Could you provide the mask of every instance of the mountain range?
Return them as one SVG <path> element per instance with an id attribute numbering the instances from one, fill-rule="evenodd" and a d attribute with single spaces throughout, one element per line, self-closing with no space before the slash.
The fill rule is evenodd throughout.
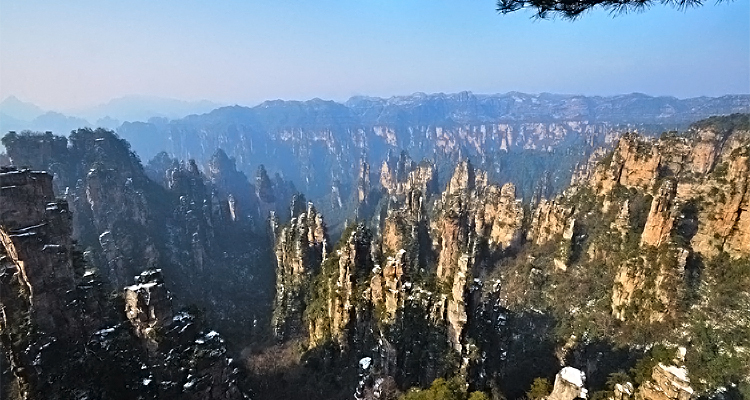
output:
<path id="1" fill-rule="evenodd" d="M 22 101 L 14 96 L 9 96 L 0 103 L 0 132 L 29 130 L 36 131 L 52 131 L 66 134 L 73 130 L 80 128 L 97 126 L 115 129 L 124 121 L 146 121 L 152 118 L 163 118 L 176 119 L 192 114 L 198 114 L 208 112 L 220 106 L 220 104 L 205 100 L 197 101 L 188 101 L 152 96 L 134 96 L 116 98 L 97 106 L 62 111 L 45 110 L 38 106 L 31 103 Z"/>
<path id="2" fill-rule="evenodd" d="M 750 177 L 750 114 L 734 114 L 698 121 L 685 130 L 652 137 L 627 132 L 615 140 L 611 150 L 594 150 L 587 162 L 571 152 L 580 164 L 560 194 L 522 199 L 515 181 L 502 184 L 467 158 L 441 160 L 450 171 L 441 179 L 441 167 L 431 159 L 413 160 L 406 151 L 390 153 L 376 173 L 365 160 L 349 167 L 356 178 L 348 189 L 341 182 L 317 190 L 329 194 L 313 202 L 292 183 L 260 166 L 251 179 L 223 149 L 216 150 L 205 164 L 160 153 L 144 166 L 127 141 L 104 129 L 79 129 L 67 137 L 44 133 L 8 133 L 2 139 L 15 166 L 0 167 L 0 374 L 3 399 L 99 399 L 230 399 L 493 400 L 525 398 L 529 400 L 636 400 L 741 399 L 750 397 Z M 322 134 L 324 163 L 308 163 L 320 175 L 354 142 L 332 143 L 336 136 Z M 548 151 L 508 147 L 507 154 L 518 152 L 533 163 Z M 345 229 L 334 235 L 329 221 L 343 216 Z M 466 130 L 457 130 L 456 138 L 472 141 Z M 293 150 L 307 145 L 298 137 Z M 321 107 L 341 108 L 322 101 Z"/>

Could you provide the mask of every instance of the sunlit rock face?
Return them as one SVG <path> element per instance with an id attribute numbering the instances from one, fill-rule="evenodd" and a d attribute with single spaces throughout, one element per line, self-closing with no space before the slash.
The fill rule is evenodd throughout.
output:
<path id="1" fill-rule="evenodd" d="M 325 258 L 329 249 L 327 230 L 321 214 L 318 213 L 312 203 L 308 203 L 305 211 L 294 209 L 302 207 L 296 203 L 305 199 L 296 197 L 292 205 L 292 213 L 296 213 L 288 226 L 277 229 L 275 249 L 276 259 L 276 294 L 272 324 L 275 336 L 280 340 L 304 335 L 306 327 L 304 323 L 303 315 L 305 310 L 305 302 L 308 296 L 313 277 L 320 269 L 320 264 Z"/>
<path id="2" fill-rule="evenodd" d="M 0 265 L 3 271 L 0 283 L 0 341 L 3 351 L 3 395 L 13 399 L 66 399 L 71 392 L 86 398 L 136 398 L 245 399 L 247 394 L 241 387 L 239 370 L 231 363 L 224 341 L 217 332 L 206 330 L 203 323 L 187 312 L 174 313 L 169 292 L 165 288 L 160 270 L 149 270 L 137 276 L 135 285 L 129 286 L 121 293 L 122 301 L 112 298 L 112 288 L 100 277 L 95 265 L 86 265 L 72 238 L 71 213 L 65 201 L 54 198 L 52 176 L 45 172 L 2 167 L 0 171 Z"/>
<path id="3" fill-rule="evenodd" d="M 584 372 L 572 367 L 564 367 L 556 376 L 552 393 L 546 398 L 549 400 L 563 400 L 586 399 L 588 395 L 585 385 L 586 377 Z"/>
<path id="4" fill-rule="evenodd" d="M 20 307 L 4 314 L 5 326 L 21 323 L 12 318 L 27 312 L 31 322 L 44 330 L 55 331 L 67 331 L 72 317 L 61 300 L 75 287 L 73 264 L 73 244 L 71 238 L 71 217 L 66 202 L 55 200 L 52 188 L 52 176 L 44 172 L 3 168 L 0 172 L 0 242 L 3 252 L 3 262 L 14 283 L 14 289 L 7 288 L 3 296 L 17 299 L 13 303 Z"/>
<path id="5" fill-rule="evenodd" d="M 65 198 L 70 206 L 74 236 L 89 263 L 98 267 L 101 275 L 118 288 L 130 285 L 133 277 L 148 269 L 163 269 L 165 281 L 173 288 L 177 305 L 195 303 L 207 311 L 209 317 L 236 340 L 249 340 L 246 332 L 259 329 L 257 321 L 266 321 L 273 297 L 273 254 L 268 222 L 271 212 L 288 221 L 288 206 L 293 186 L 277 177 L 265 176 L 262 194 L 266 202 L 261 202 L 254 185 L 236 167 L 235 161 L 222 151 L 216 151 L 205 167 L 192 160 L 176 160 L 163 152 L 144 167 L 126 142 L 110 131 L 82 129 L 72 133 L 68 139 L 46 134 L 21 134 L 7 140 L 8 153 L 15 162 L 54 174 L 53 187 L 56 194 Z M 63 141 L 68 146 L 58 146 L 58 152 L 39 157 L 32 156 L 49 141 Z"/>
<path id="6" fill-rule="evenodd" d="M 147 270 L 136 277 L 134 285 L 128 286 L 124 288 L 125 314 L 135 328 L 136 333 L 143 338 L 152 338 L 156 335 L 156 331 L 162 329 L 172 321 L 173 311 L 170 296 L 164 285 L 161 270 Z"/>
<path id="7" fill-rule="evenodd" d="M 675 194 L 675 184 L 670 181 L 665 181 L 659 189 L 658 193 L 654 198 L 641 238 L 641 245 L 645 245 L 658 246 L 668 240 L 674 223 L 675 215 L 675 211 L 672 204 Z"/>

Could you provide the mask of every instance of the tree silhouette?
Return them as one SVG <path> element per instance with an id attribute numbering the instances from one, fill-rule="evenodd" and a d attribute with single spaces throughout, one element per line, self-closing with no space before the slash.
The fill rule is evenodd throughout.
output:
<path id="1" fill-rule="evenodd" d="M 517 11 L 526 8 L 534 9 L 536 13 L 537 18 L 545 19 L 559 16 L 563 18 L 572 20 L 577 18 L 582 15 L 585 11 L 598 7 L 608 10 L 613 14 L 621 14 L 633 12 L 643 11 L 656 4 L 668 5 L 680 9 L 684 9 L 703 5 L 703 0 L 497 0 L 497 12 L 505 14 Z"/>

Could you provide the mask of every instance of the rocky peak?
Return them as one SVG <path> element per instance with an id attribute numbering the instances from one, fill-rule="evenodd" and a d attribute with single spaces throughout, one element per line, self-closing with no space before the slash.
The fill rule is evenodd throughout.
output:
<path id="1" fill-rule="evenodd" d="M 310 343 L 317 344 L 328 339 L 332 339 L 343 349 L 348 349 L 350 334 L 354 328 L 353 324 L 357 319 L 357 309 L 366 296 L 361 292 L 370 286 L 367 280 L 374 266 L 371 253 L 372 233 L 361 223 L 349 229 L 342 238 L 331 256 L 324 261 L 322 266 L 321 277 L 317 282 L 317 289 L 316 308 L 308 312 Z"/>
<path id="2" fill-rule="evenodd" d="M 667 180 L 660 187 L 658 193 L 653 199 L 651 206 L 641 238 L 641 245 L 645 245 L 658 246 L 668 240 L 674 223 L 675 215 L 675 211 L 673 207 L 673 201 L 676 194 L 676 186 L 674 182 Z"/>
<path id="3" fill-rule="evenodd" d="M 370 190 L 370 167 L 368 163 L 363 159 L 360 162 L 359 174 L 357 182 L 357 198 L 358 204 L 366 204 L 367 200 Z"/>
<path id="4" fill-rule="evenodd" d="M 527 233 L 527 240 L 531 241 L 538 245 L 543 244 L 564 233 L 569 224 L 569 218 L 573 215 L 574 209 L 555 200 L 550 200 L 542 199 L 533 212 L 531 225 Z"/>
<path id="5" fill-rule="evenodd" d="M 125 314 L 134 327 L 137 335 L 146 339 L 153 339 L 159 330 L 171 322 L 173 315 L 171 294 L 167 290 L 164 284 L 161 269 L 152 269 L 143 272 L 135 278 L 135 285 L 125 287 L 124 291 L 125 307 Z"/>
<path id="6" fill-rule="evenodd" d="M 450 195 L 466 194 L 473 190 L 477 187 L 477 177 L 476 172 L 471 162 L 467 160 L 462 162 L 457 165 L 447 187 L 445 194 Z"/>
<path id="7" fill-rule="evenodd" d="M 381 186 L 385 189 L 389 196 L 404 196 L 408 197 L 416 191 L 427 198 L 432 194 L 436 192 L 437 178 L 437 170 L 433 164 L 425 161 L 418 164 L 412 161 L 406 152 L 402 152 L 398 159 L 394 161 L 392 157 L 383 162 L 380 174 L 380 180 Z"/>
<path id="8" fill-rule="evenodd" d="M 276 294 L 272 324 L 276 337 L 282 339 L 297 336 L 304 332 L 303 315 L 306 306 L 305 301 L 311 285 L 314 274 L 320 270 L 320 265 L 326 257 L 328 252 L 328 239 L 326 227 L 322 217 L 316 210 L 312 203 L 307 203 L 307 209 L 300 212 L 301 205 L 299 201 L 305 197 L 295 197 L 291 207 L 293 213 L 298 212 L 297 216 L 293 217 L 289 225 L 283 228 L 276 236 L 275 250 L 276 258 Z"/>
<path id="9" fill-rule="evenodd" d="M 487 186 L 485 192 L 481 194 L 482 200 L 478 201 L 478 211 L 475 215 L 475 223 L 477 234 L 481 237 L 486 237 L 491 250 L 499 250 L 503 251 L 516 248 L 521 244 L 523 233 L 524 208 L 521 200 L 516 197 L 516 188 L 512 183 L 508 183 L 499 188 L 494 185 Z M 488 232 L 482 231 L 488 228 Z"/>
<path id="10" fill-rule="evenodd" d="M 585 389 L 585 385 L 586 375 L 581 371 L 572 367 L 564 367 L 556 376 L 552 393 L 545 399 L 550 400 L 562 400 L 587 399 L 587 389 Z"/>
<path id="11" fill-rule="evenodd" d="M 651 371 L 650 379 L 645 381 L 639 388 L 635 398 L 641 398 L 649 400 L 688 400 L 694 398 L 694 390 L 691 386 L 688 370 L 683 366 L 686 349 L 682 346 L 678 351 L 677 357 L 669 363 L 657 363 Z"/>
<path id="12" fill-rule="evenodd" d="M 276 199 L 273 189 L 273 185 L 264 166 L 260 165 L 257 171 L 256 178 L 256 193 L 261 202 L 266 203 L 275 203 Z"/>
<path id="13" fill-rule="evenodd" d="M 71 218 L 66 201 L 55 200 L 52 188 L 52 176 L 43 172 L 2 167 L 0 171 L 0 240 L 3 263 L 8 265 L 5 275 L 10 273 L 20 287 L 3 289 L 4 297 L 19 296 L 21 309 L 13 310 L 4 316 L 12 315 L 16 312 L 28 312 L 30 321 L 43 330 L 54 332 L 64 331 L 70 321 L 63 300 L 75 286 L 72 256 L 73 252 Z M 20 321 L 3 321 L 6 326 Z"/>
<path id="14" fill-rule="evenodd" d="M 373 276 L 370 283 L 370 290 L 373 303 L 379 305 L 383 305 L 384 313 L 380 322 L 387 324 L 393 324 L 396 320 L 400 312 L 404 305 L 404 284 L 408 282 L 405 273 L 408 269 L 408 262 L 406 258 L 406 250 L 402 249 L 393 256 L 386 257 L 386 262 L 383 267 L 377 266 L 373 269 Z"/>

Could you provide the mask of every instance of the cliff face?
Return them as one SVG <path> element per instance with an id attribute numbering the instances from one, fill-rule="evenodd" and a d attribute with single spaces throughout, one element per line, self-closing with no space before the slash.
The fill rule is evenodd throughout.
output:
<path id="1" fill-rule="evenodd" d="M 464 92 L 452 94 L 417 94 L 388 98 L 355 97 L 343 104 L 315 99 L 308 101 L 269 101 L 252 108 L 236 106 L 220 108 L 204 115 L 195 115 L 176 120 L 124 123 L 117 132 L 132 143 L 134 149 L 145 161 L 162 149 L 181 159 L 195 158 L 200 165 L 208 162 L 216 149 L 222 148 L 235 160 L 240 171 L 250 175 L 261 165 L 265 165 L 272 177 L 277 172 L 291 181 L 323 210 L 322 198 L 333 194 L 334 188 L 347 188 L 343 201 L 361 179 L 358 166 L 363 157 L 374 170 L 389 158 L 389 153 L 408 149 L 416 160 L 431 159 L 447 177 L 457 161 L 469 157 L 498 183 L 516 182 L 520 195 L 528 199 L 542 186 L 548 186 L 545 197 L 562 190 L 570 178 L 570 168 L 596 148 L 611 146 L 624 130 L 633 129 L 654 134 L 676 127 L 685 128 L 690 122 L 718 113 L 747 112 L 750 99 L 746 96 L 731 96 L 682 100 L 671 98 L 654 98 L 640 94 L 609 97 L 594 97 L 516 93 L 485 95 Z M 333 227 L 334 216 L 326 214 Z"/>
<path id="2" fill-rule="evenodd" d="M 218 152 L 203 169 L 195 162 L 181 162 L 163 154 L 143 169 L 119 139 L 104 130 L 73 133 L 67 152 L 75 162 L 34 156 L 60 175 L 7 169 L 2 172 L 1 231 L 3 348 L 14 376 L 15 391 L 29 398 L 83 386 L 92 397 L 108 398 L 109 393 L 170 398 L 236 398 L 242 394 L 240 373 L 228 359 L 226 344 L 193 313 L 177 310 L 186 299 L 206 308 L 206 315 L 241 340 L 250 340 L 267 318 L 278 345 L 307 349 L 297 356 L 300 370 L 282 370 L 281 375 L 364 392 L 375 391 L 376 382 L 392 382 L 395 387 L 426 386 L 439 376 L 458 375 L 474 389 L 521 397 L 536 377 L 552 378 L 565 365 L 587 377 L 553 392 L 554 398 L 567 398 L 586 389 L 605 397 L 662 399 L 714 393 L 719 387 L 743 389 L 749 366 L 747 334 L 750 299 L 748 225 L 750 123 L 743 114 L 700 122 L 683 134 L 665 134 L 656 140 L 626 134 L 612 152 L 590 162 L 563 194 L 524 206 L 512 184 L 496 185 L 490 175 L 465 160 L 455 165 L 441 192 L 436 179 L 441 167 L 431 162 L 414 163 L 404 152 L 387 160 L 374 180 L 365 161 L 360 163 L 357 188 L 350 187 L 356 211 L 332 196 L 342 219 L 357 215 L 336 245 L 331 247 L 323 214 L 300 195 L 291 197 L 292 186 L 260 169 L 252 185 L 228 155 Z M 10 141 L 9 153 L 14 160 L 30 155 L 25 145 L 49 146 L 49 136 L 22 135 Z M 100 373 L 80 381 L 76 371 L 98 371 L 111 363 L 114 380 L 95 393 Z M 688 349 L 677 361 L 660 357 L 657 351 L 665 342 Z M 126 288 L 115 306 L 100 275 Z M 75 252 L 70 236 L 71 222 L 84 253 Z M 55 200 L 53 188 L 68 199 L 73 217 L 63 201 Z M 45 366 L 41 372 L 30 367 L 38 357 Z M 275 299 L 270 291 L 275 266 Z M 620 389 L 607 387 L 607 380 L 620 384 Z M 273 316 L 266 310 L 274 298 Z"/>
<path id="3" fill-rule="evenodd" d="M 310 343 L 317 344 L 330 340 L 344 349 L 348 348 L 350 341 L 354 338 L 356 323 L 362 315 L 363 292 L 366 288 L 365 278 L 373 267 L 371 255 L 371 233 L 362 225 L 358 225 L 344 236 L 329 258 L 323 262 L 322 269 L 314 285 L 315 292 L 311 299 L 315 304 L 311 305 L 308 311 L 308 326 L 310 338 Z"/>
<path id="4" fill-rule="evenodd" d="M 372 241 L 361 224 L 346 236 L 315 275 L 306 312 L 313 348 L 325 348 L 326 337 L 339 345 L 336 359 L 371 356 L 374 376 L 391 376 L 399 386 L 424 384 L 445 370 L 457 372 L 478 388 L 502 385 L 510 395 L 523 394 L 534 376 L 554 376 L 557 364 L 569 365 L 590 379 L 552 393 L 555 398 L 573 398 L 585 391 L 584 384 L 594 391 L 603 389 L 608 375 L 629 364 L 645 370 L 642 387 L 621 384 L 613 396 L 628 398 L 636 393 L 644 399 L 679 398 L 691 390 L 706 390 L 748 373 L 744 348 L 750 343 L 730 333 L 750 326 L 742 311 L 750 301 L 745 294 L 750 285 L 745 275 L 750 255 L 747 246 L 747 190 L 750 125 L 744 115 L 698 123 L 683 135 L 667 134 L 656 140 L 626 134 L 613 152 L 588 163 L 590 170 L 581 170 L 573 186 L 557 197 L 543 200 L 526 212 L 512 185 L 496 186 L 469 162 L 459 163 L 439 196 L 429 189 L 430 164 L 416 165 L 404 156 L 383 164 L 380 180 L 387 197 L 372 220 Z M 667 341 L 688 346 L 679 367 L 650 363 L 657 356 L 638 347 Z M 710 352 L 713 345 L 725 349 L 723 356 Z M 690 379 L 671 373 L 683 367 Z M 424 363 L 418 374 L 412 370 L 416 362 Z"/>
<path id="5" fill-rule="evenodd" d="M 180 162 L 162 153 L 144 168 L 125 142 L 112 133 L 101 129 L 75 131 L 68 139 L 46 134 L 8 134 L 4 140 L 13 163 L 53 172 L 55 193 L 66 197 L 72 209 L 74 235 L 84 251 L 85 258 L 116 286 L 126 286 L 134 276 L 149 268 L 163 268 L 168 285 L 174 286 L 177 304 L 196 303 L 206 309 L 212 321 L 238 340 L 248 340 L 246 333 L 253 330 L 260 331 L 257 321 L 265 321 L 270 312 L 273 276 L 271 242 L 267 221 L 272 211 L 287 221 L 287 213 L 280 213 L 281 203 L 285 210 L 293 188 L 290 184 L 264 176 L 260 192 L 236 167 L 234 162 L 222 151 L 217 151 L 204 168 L 205 174 L 194 161 Z M 54 143 L 57 151 L 42 157 L 37 155 Z"/>
<path id="6" fill-rule="evenodd" d="M 238 371 L 230 364 L 222 339 L 214 332 L 206 333 L 202 323 L 185 312 L 174 317 L 169 297 L 158 271 L 141 274 L 136 285 L 126 288 L 123 294 L 125 309 L 117 309 L 120 302 L 111 298 L 109 288 L 85 262 L 72 241 L 71 214 L 65 201 L 56 199 L 53 193 L 52 176 L 46 173 L 4 167 L 0 172 L 0 265 L 3 269 L 0 292 L 0 341 L 3 351 L 3 363 L 12 375 L 3 375 L 2 396 L 11 399 L 63 399 L 74 393 L 81 397 L 109 399 L 149 397 L 153 398 L 244 399 L 245 391 L 238 386 Z"/>
<path id="7" fill-rule="evenodd" d="M 0 203 L 0 214 L 2 221 L 0 228 L 0 242 L 4 248 L 4 259 L 18 287 L 5 293 L 9 298 L 17 294 L 27 302 L 30 322 L 39 325 L 41 329 L 65 329 L 69 322 L 58 300 L 75 287 L 72 258 L 73 247 L 71 237 L 70 214 L 66 203 L 56 200 L 52 191 L 52 177 L 46 173 L 27 170 L 18 171 L 10 169 L 0 171 L 0 187 L 2 199 Z"/>
<path id="8" fill-rule="evenodd" d="M 296 202 L 304 203 L 304 196 L 293 199 L 292 213 L 299 212 L 292 219 L 289 225 L 281 229 L 276 235 L 275 251 L 276 255 L 276 294 L 272 324 L 275 336 L 281 340 L 299 336 L 305 333 L 305 325 L 303 319 L 303 314 L 314 274 L 318 272 L 329 251 L 328 238 L 325 225 L 321 215 L 317 213 L 312 203 L 307 203 L 307 209 L 303 212 L 295 210 Z"/>

